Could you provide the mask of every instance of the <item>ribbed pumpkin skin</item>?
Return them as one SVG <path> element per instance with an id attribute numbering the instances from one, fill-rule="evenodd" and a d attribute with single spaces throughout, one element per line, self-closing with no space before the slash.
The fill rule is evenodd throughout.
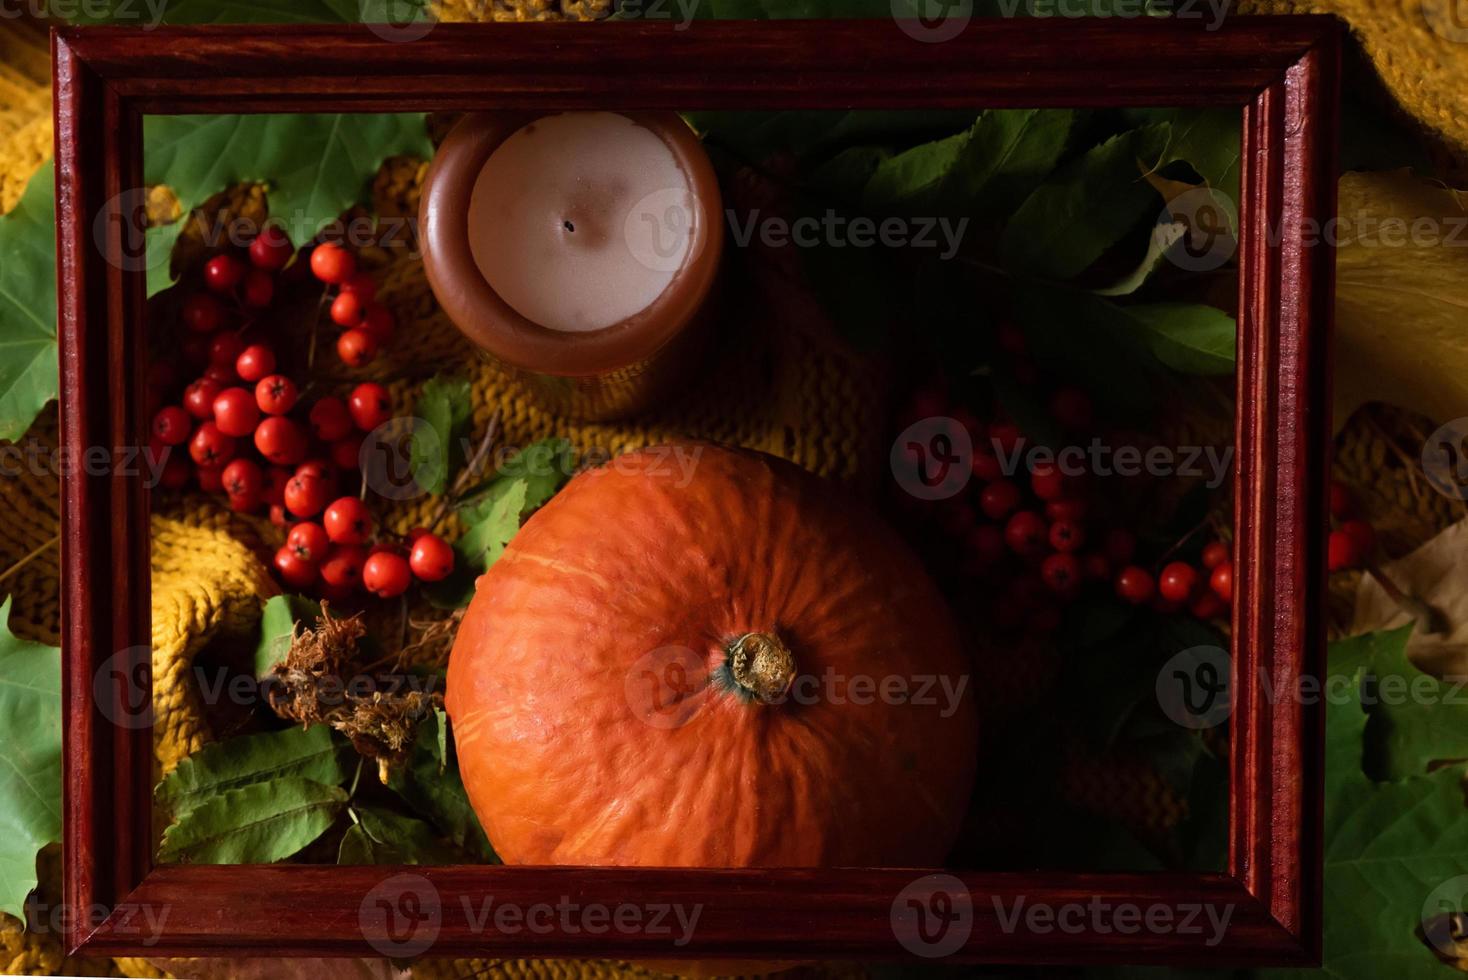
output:
<path id="1" fill-rule="evenodd" d="M 643 450 L 578 476 L 528 522 L 478 585 L 451 652 L 446 696 L 464 785 L 489 838 L 506 863 L 734 867 L 757 866 L 932 865 L 941 861 L 954 841 L 975 774 L 977 719 L 971 681 L 954 711 L 936 682 L 928 692 L 933 704 L 855 703 L 850 679 L 903 677 L 914 695 L 923 677 L 945 676 L 951 688 L 969 673 L 948 610 L 917 560 L 894 534 L 828 484 L 773 456 L 686 443 L 683 458 L 699 453 L 690 481 L 666 450 Z M 709 681 L 688 698 L 686 724 L 660 726 L 643 721 L 635 673 L 649 652 L 672 646 L 689 648 L 711 674 L 725 661 L 728 642 L 748 632 L 775 630 L 793 654 L 800 675 L 845 677 L 846 685 L 816 687 L 819 697 L 761 705 Z"/>

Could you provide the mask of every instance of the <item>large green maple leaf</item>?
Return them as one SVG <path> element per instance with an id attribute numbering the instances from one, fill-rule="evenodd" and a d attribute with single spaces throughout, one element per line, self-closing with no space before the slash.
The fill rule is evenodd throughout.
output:
<path id="1" fill-rule="evenodd" d="M 57 395 L 59 366 L 56 338 L 56 294 L 54 180 L 52 165 L 48 163 L 32 178 L 20 203 L 0 221 L 0 440 L 16 440 L 25 432 L 41 408 Z"/>
<path id="2" fill-rule="evenodd" d="M 39 849 L 61 839 L 61 803 L 62 741 L 59 649 L 15 638 L 8 626 L 12 601 L 8 597 L 0 607 L 0 911 L 21 918 L 27 894 L 37 885 L 36 857 Z"/>

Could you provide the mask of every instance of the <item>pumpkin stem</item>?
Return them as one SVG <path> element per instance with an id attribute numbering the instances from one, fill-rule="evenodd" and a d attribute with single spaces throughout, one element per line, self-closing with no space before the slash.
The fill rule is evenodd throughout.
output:
<path id="1" fill-rule="evenodd" d="M 796 664 L 790 651 L 775 632 L 750 632 L 733 641 L 728 650 L 728 666 L 733 680 L 748 694 L 761 703 L 770 704 L 778 703 L 788 691 L 796 676 Z"/>

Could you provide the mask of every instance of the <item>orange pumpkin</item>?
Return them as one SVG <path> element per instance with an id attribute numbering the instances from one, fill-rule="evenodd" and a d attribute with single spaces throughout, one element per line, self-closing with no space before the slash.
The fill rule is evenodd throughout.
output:
<path id="1" fill-rule="evenodd" d="M 498 853 L 507 863 L 739 867 L 743 866 L 936 865 L 952 846 L 970 793 L 976 757 L 977 717 L 967 663 L 945 604 L 917 560 L 893 533 L 831 486 L 791 464 L 766 455 L 696 443 L 632 452 L 576 477 L 524 526 L 478 585 L 451 652 L 446 699 L 468 797 Z"/>

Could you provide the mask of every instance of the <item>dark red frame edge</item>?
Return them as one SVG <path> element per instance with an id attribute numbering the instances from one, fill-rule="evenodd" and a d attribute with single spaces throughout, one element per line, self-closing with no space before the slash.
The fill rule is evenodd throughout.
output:
<path id="1" fill-rule="evenodd" d="M 1242 105 L 1243 110 L 1236 532 L 1238 540 L 1229 868 L 1228 874 L 957 873 L 972 895 L 973 937 L 953 959 L 972 962 L 1306 964 L 1320 961 L 1323 716 L 1317 705 L 1267 701 L 1247 678 L 1265 671 L 1274 683 L 1323 671 L 1323 503 L 1330 442 L 1328 356 L 1334 252 L 1309 240 L 1309 227 L 1334 215 L 1339 25 L 1332 17 L 1233 18 L 1213 33 L 1181 20 L 979 20 L 947 43 L 918 44 L 889 21 L 638 23 L 437 26 L 424 40 L 393 44 L 362 27 L 69 29 L 53 31 L 62 437 L 70 446 L 135 446 L 142 424 L 143 272 L 123 269 L 120 219 L 142 182 L 142 113 L 289 111 L 414 111 L 495 107 L 777 108 Z M 93 683 L 101 666 L 128 671 L 149 665 L 148 508 L 140 477 L 68 474 L 63 484 L 62 583 L 66 783 L 64 840 L 68 949 L 93 955 L 375 955 L 357 920 L 362 896 L 396 869 L 421 873 L 437 888 L 442 927 L 432 955 L 896 959 L 904 955 L 890 929 L 891 901 L 919 872 L 893 869 L 732 870 L 456 867 L 403 869 L 278 866 L 151 868 L 151 730 L 114 726 L 96 698 L 124 695 Z M 680 949 L 653 935 L 475 933 L 463 904 L 492 893 L 498 902 L 703 902 L 704 913 L 693 939 Z M 1204 935 L 1039 934 L 1002 928 L 996 911 L 1021 897 L 1032 904 L 1101 900 L 1182 907 L 1204 901 L 1235 906 L 1224 942 L 1210 947 Z M 1160 48 L 1188 51 L 1188 85 L 1156 67 Z M 168 907 L 161 934 L 139 933 L 138 909 Z M 104 227 L 106 254 L 89 239 Z"/>

